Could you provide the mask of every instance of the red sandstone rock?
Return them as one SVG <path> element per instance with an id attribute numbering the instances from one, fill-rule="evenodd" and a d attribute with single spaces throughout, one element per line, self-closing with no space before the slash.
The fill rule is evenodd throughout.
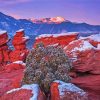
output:
<path id="1" fill-rule="evenodd" d="M 9 62 L 10 61 L 9 54 L 11 51 L 12 50 L 9 50 L 7 43 L 9 41 L 8 36 L 6 31 L 1 31 L 0 34 L 0 70 L 3 70 L 3 66 Z"/>
<path id="2" fill-rule="evenodd" d="M 12 41 L 13 47 L 14 45 L 15 50 L 13 50 L 10 54 L 10 60 L 11 62 L 18 61 L 25 61 L 26 59 L 26 57 L 29 51 L 26 47 L 26 43 L 29 39 L 29 37 L 25 37 L 25 35 L 24 30 L 20 29 L 22 30 L 18 30 L 15 35 Z"/>
<path id="3" fill-rule="evenodd" d="M 51 85 L 50 92 L 51 90 L 51 100 L 60 100 L 60 98 L 58 86 L 59 84 L 55 82 L 54 81 Z"/>
<path id="4" fill-rule="evenodd" d="M 24 29 L 19 29 L 21 30 L 16 31 L 15 37 L 24 37 L 25 36 Z"/>
<path id="5" fill-rule="evenodd" d="M 1 31 L 0 34 L 0 46 L 2 46 L 2 45 L 7 43 L 9 41 L 8 36 L 6 31 Z"/>
<path id="6" fill-rule="evenodd" d="M 98 44 L 100 44 L 100 42 L 93 40 L 89 39 L 89 41 L 93 46 L 97 47 Z"/>
<path id="7" fill-rule="evenodd" d="M 80 76 L 76 78 L 73 78 L 71 82 L 84 89 L 90 92 L 92 92 L 97 95 L 97 93 L 100 97 L 100 75 L 94 75 L 88 74 L 90 75 Z"/>
<path id="8" fill-rule="evenodd" d="M 0 51 L 0 64 L 3 60 L 3 53 L 4 52 Z"/>
<path id="9" fill-rule="evenodd" d="M 92 49 L 94 48 L 88 41 L 79 39 L 80 40 L 76 40 L 71 42 L 65 47 L 64 46 L 64 50 L 69 57 L 74 59 L 73 60 L 75 59 L 76 60 L 77 60 L 77 56 L 80 52 Z"/>
<path id="10" fill-rule="evenodd" d="M 26 49 L 26 44 L 24 43 L 25 44 L 15 45 L 14 46 L 15 50 L 22 50 Z"/>
<path id="11" fill-rule="evenodd" d="M 50 45 L 57 44 L 57 43 L 62 46 L 66 46 L 68 44 L 72 41 L 77 39 L 78 35 L 78 33 L 71 34 L 65 33 L 67 34 L 51 34 L 47 35 L 47 34 L 40 35 L 40 36 L 36 38 L 34 46 L 35 48 L 37 43 L 38 45 L 38 43 L 43 42 L 43 43 L 45 46 Z"/>
<path id="12" fill-rule="evenodd" d="M 86 37 L 80 37 L 80 38 L 88 41 L 95 47 L 97 47 L 98 44 L 100 44 L 100 34 L 96 34 Z"/>
<path id="13" fill-rule="evenodd" d="M 5 66 L 5 70 L 6 72 L 10 72 L 14 70 L 26 69 L 25 68 L 25 63 L 24 63 L 21 61 L 18 61 L 14 62 Z"/>
<path id="14" fill-rule="evenodd" d="M 26 49 L 24 50 L 15 50 L 10 53 L 10 60 L 11 62 L 20 61 L 25 61 L 29 51 L 30 50 Z"/>
<path id="15" fill-rule="evenodd" d="M 5 45 L 0 46 L 0 51 L 3 50 L 8 50 L 9 48 L 7 44 L 3 44 Z"/>
<path id="16" fill-rule="evenodd" d="M 1 96 L 0 100 L 29 100 L 32 96 L 31 90 L 23 89 L 20 90 L 15 92 L 14 92 L 6 94 L 2 96 Z"/>
<path id="17" fill-rule="evenodd" d="M 51 100 L 90 100 L 88 98 L 88 94 L 81 89 L 70 83 L 65 83 L 61 81 L 56 81 L 52 83 L 51 86 Z"/>
<path id="18" fill-rule="evenodd" d="M 25 70 L 21 69 L 19 70 L 14 70 L 9 73 L 4 71 L 0 72 L 0 96 L 4 94 L 6 92 L 14 88 L 16 88 L 20 87 L 22 78 L 23 78 L 24 74 L 23 70 L 24 71 Z"/>
<path id="19" fill-rule="evenodd" d="M 26 43 L 29 39 L 29 37 L 14 37 L 12 43 L 14 45 L 18 45 Z"/>
<path id="20" fill-rule="evenodd" d="M 37 100 L 45 100 L 45 96 L 41 93 L 43 92 L 39 92 L 41 91 L 38 86 L 39 85 L 33 84 L 31 85 L 25 85 L 20 88 L 14 89 L 10 91 L 9 91 L 5 94 L 2 96 L 1 96 L 0 100 L 9 100 L 7 99 L 12 100 L 30 100 L 28 99 Z"/>
<path id="21" fill-rule="evenodd" d="M 21 29 L 21 30 L 16 31 L 16 33 L 12 41 L 12 43 L 15 47 L 15 45 L 20 45 L 24 44 L 25 46 L 25 44 L 29 39 L 29 37 L 26 37 L 24 32 L 25 31 Z"/>
<path id="22" fill-rule="evenodd" d="M 73 65 L 74 65 L 74 69 L 79 72 L 88 72 L 94 74 L 100 74 L 100 50 L 92 49 L 91 50 L 87 50 L 79 53 L 77 57 L 77 61 L 75 61 Z"/>

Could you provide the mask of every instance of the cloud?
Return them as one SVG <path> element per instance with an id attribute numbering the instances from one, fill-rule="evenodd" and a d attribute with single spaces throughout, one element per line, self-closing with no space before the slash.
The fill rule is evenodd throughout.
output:
<path id="1" fill-rule="evenodd" d="M 13 4 L 24 3 L 32 1 L 33 0 L 0 0 L 1 5 L 2 4 L 9 5 Z"/>

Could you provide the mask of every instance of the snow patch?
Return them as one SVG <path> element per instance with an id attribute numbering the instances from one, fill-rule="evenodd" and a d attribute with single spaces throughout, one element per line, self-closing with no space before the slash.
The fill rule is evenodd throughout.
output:
<path id="1" fill-rule="evenodd" d="M 81 95 L 82 96 L 86 94 L 86 92 L 84 92 L 84 91 L 73 84 L 71 83 L 66 83 L 62 81 L 58 80 L 55 80 L 57 81 L 53 81 L 59 83 L 59 86 L 58 87 L 60 95 L 63 96 L 64 95 L 64 91 L 67 91 L 65 90 L 77 93 Z"/>
<path id="2" fill-rule="evenodd" d="M 100 33 L 98 34 L 93 35 L 86 37 L 80 37 L 80 39 L 90 39 L 95 41 L 100 42 Z"/>
<path id="3" fill-rule="evenodd" d="M 59 22 L 57 23 L 61 22 L 64 22 L 66 20 L 62 17 L 58 16 L 50 19 L 52 23 L 53 22 Z"/>
<path id="4" fill-rule="evenodd" d="M 32 84 L 28 85 L 23 85 L 21 88 L 13 89 L 7 92 L 7 94 L 17 91 L 21 90 L 22 89 L 32 90 L 32 92 L 33 96 L 29 99 L 32 100 L 37 100 L 39 91 L 39 85 L 37 84 Z"/>
<path id="5" fill-rule="evenodd" d="M 54 37 L 65 36 L 72 35 L 79 34 L 79 32 L 67 32 L 69 33 L 65 33 L 55 34 L 42 34 L 37 37 L 36 38 L 36 39 L 48 37 Z"/>
<path id="6" fill-rule="evenodd" d="M 47 45 L 50 46 L 54 46 L 54 47 L 59 45 L 59 43 L 54 43 L 56 44 Z"/>
<path id="7" fill-rule="evenodd" d="M 20 64 L 24 66 L 27 65 L 22 61 L 16 61 L 12 63 Z"/>
<path id="8" fill-rule="evenodd" d="M 24 31 L 24 29 L 20 29 L 17 31 L 15 32 L 20 32 Z"/>
<path id="9" fill-rule="evenodd" d="M 100 49 L 100 44 L 98 44 L 97 47 L 97 49 Z"/>
<path id="10" fill-rule="evenodd" d="M 24 38 L 23 36 L 23 39 L 28 40 L 29 38 L 29 36 L 25 36 Z"/>
<path id="11" fill-rule="evenodd" d="M 25 55 L 25 53 L 23 53 L 20 55 L 21 57 Z"/>
<path id="12" fill-rule="evenodd" d="M 97 35 L 93 35 L 89 36 L 89 38 L 95 41 L 100 42 L 100 34 L 95 34 Z"/>
<path id="13" fill-rule="evenodd" d="M 82 40 L 83 42 L 84 43 L 79 46 L 81 47 L 75 47 L 72 51 L 72 52 L 79 51 L 83 51 L 88 50 L 96 47 L 93 46 L 87 41 Z"/>
<path id="14" fill-rule="evenodd" d="M 0 35 L 7 33 L 7 31 L 0 31 Z"/>

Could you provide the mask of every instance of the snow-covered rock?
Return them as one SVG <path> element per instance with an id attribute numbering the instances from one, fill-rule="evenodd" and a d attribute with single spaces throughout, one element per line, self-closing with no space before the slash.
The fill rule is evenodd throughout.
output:
<path id="1" fill-rule="evenodd" d="M 66 33 L 54 34 L 42 34 L 36 37 L 36 39 L 44 38 L 49 37 L 55 37 L 53 38 L 58 37 L 71 35 L 78 35 L 80 33 L 78 32 L 68 32 Z"/>
<path id="2" fill-rule="evenodd" d="M 69 44 L 71 42 L 77 39 L 78 37 L 78 32 L 71 32 L 69 33 L 54 34 L 44 34 L 37 37 L 36 38 L 34 45 L 34 48 L 38 43 L 42 42 L 45 46 L 56 44 L 58 43 L 60 46 L 65 46 Z"/>
<path id="3" fill-rule="evenodd" d="M 89 41 L 93 46 L 97 47 L 98 44 L 100 44 L 100 33 L 98 34 L 93 35 L 86 37 L 80 37 L 80 39 L 84 39 Z"/>
<path id="4" fill-rule="evenodd" d="M 74 61 L 78 60 L 77 59 L 77 56 L 80 52 L 93 49 L 97 49 L 95 47 L 86 40 L 83 40 L 79 39 L 74 41 L 73 41 L 68 44 L 68 45 L 64 47 L 64 50 L 69 57 Z"/>
<path id="5" fill-rule="evenodd" d="M 28 85 L 23 85 L 23 86 L 19 88 L 13 89 L 9 91 L 5 94 L 2 96 L 1 96 L 0 100 L 4 100 L 8 99 L 11 100 L 13 98 L 15 100 L 20 100 L 18 99 L 23 100 L 45 100 L 45 96 L 44 95 L 41 91 L 38 85 L 39 84 L 32 84 Z"/>
<path id="6" fill-rule="evenodd" d="M 88 94 L 83 90 L 74 85 L 75 84 L 70 83 L 66 83 L 59 80 L 54 81 L 51 85 L 51 100 L 88 100 Z"/>

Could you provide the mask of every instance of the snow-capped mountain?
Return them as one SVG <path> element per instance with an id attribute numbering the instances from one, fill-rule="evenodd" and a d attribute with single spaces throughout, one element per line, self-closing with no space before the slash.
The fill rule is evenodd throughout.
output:
<path id="1" fill-rule="evenodd" d="M 91 25 L 84 23 L 76 23 L 63 19 L 65 18 L 60 17 L 50 18 L 46 18 L 38 20 L 37 18 L 37 20 L 33 20 L 21 19 L 18 20 L 10 16 L 6 15 L 2 13 L 0 13 L 0 30 L 4 30 L 9 31 L 7 32 L 11 35 L 14 35 L 15 31 L 21 29 L 25 29 L 26 34 L 30 36 L 31 35 L 35 37 L 36 36 L 42 34 L 53 34 L 65 32 L 70 32 L 74 31 L 76 32 L 80 32 L 80 35 L 88 35 L 94 33 L 99 33 L 100 31 L 100 25 Z"/>
<path id="2" fill-rule="evenodd" d="M 66 20 L 62 17 L 58 16 L 58 17 L 51 18 L 47 18 L 37 19 L 30 19 L 30 21 L 32 21 L 34 23 L 42 23 L 55 24 L 59 24 L 63 22 L 64 22 L 68 21 Z"/>

